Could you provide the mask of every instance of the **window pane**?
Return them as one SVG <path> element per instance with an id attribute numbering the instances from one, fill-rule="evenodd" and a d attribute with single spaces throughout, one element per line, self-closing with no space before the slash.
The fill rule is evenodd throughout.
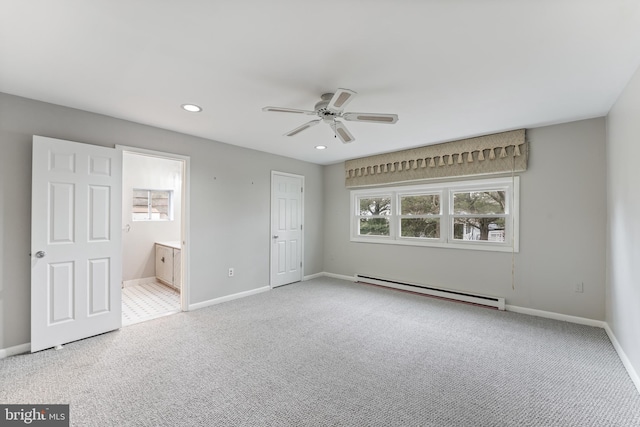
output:
<path id="1" fill-rule="evenodd" d="M 377 218 L 360 218 L 359 223 L 359 235 L 380 235 L 387 236 L 390 234 L 389 227 L 389 220 L 386 218 Z"/>
<path id="2" fill-rule="evenodd" d="M 151 191 L 151 219 L 158 220 L 156 219 L 165 220 L 169 219 L 169 215 L 170 199 L 169 191 Z"/>
<path id="3" fill-rule="evenodd" d="M 134 212 L 148 212 L 148 191 L 144 190 L 133 190 L 133 206 Z"/>
<path id="4" fill-rule="evenodd" d="M 401 215 L 420 215 L 433 214 L 437 215 L 440 214 L 440 202 L 439 195 L 417 195 L 413 196 L 409 196 L 401 197 Z"/>
<path id="5" fill-rule="evenodd" d="M 383 196 L 384 197 L 370 198 L 359 198 L 360 211 L 359 215 L 365 216 L 386 215 L 390 215 L 391 211 L 391 197 Z"/>
<path id="6" fill-rule="evenodd" d="M 505 242 L 505 218 L 454 218 L 454 240 L 469 240 L 484 241 Z"/>
<path id="7" fill-rule="evenodd" d="M 401 218 L 401 236 L 404 237 L 429 238 L 440 238 L 440 223 L 439 219 L 425 218 Z"/>
<path id="8" fill-rule="evenodd" d="M 505 203 L 506 191 L 488 191 L 486 192 L 468 192 L 454 193 L 454 214 L 478 214 L 482 215 L 489 214 L 505 214 Z"/>

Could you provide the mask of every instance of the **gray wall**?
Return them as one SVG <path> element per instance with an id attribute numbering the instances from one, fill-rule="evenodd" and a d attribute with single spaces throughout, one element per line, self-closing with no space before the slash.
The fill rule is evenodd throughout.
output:
<path id="1" fill-rule="evenodd" d="M 276 170 L 305 176 L 305 275 L 322 272 L 323 253 L 322 212 L 323 170 L 320 166 L 99 115 L 4 94 L 0 94 L 0 280 L 0 348 L 6 348 L 30 342 L 30 245 L 31 143 L 33 134 L 110 147 L 119 144 L 191 156 L 191 203 L 189 215 L 191 230 L 191 286 L 190 303 L 196 303 L 269 285 L 270 215 L 270 172 Z M 227 278 L 227 267 L 235 267 L 235 277 Z"/>
<path id="2" fill-rule="evenodd" d="M 608 207 L 607 276 L 607 291 L 606 300 L 607 322 L 634 369 L 640 375 L 640 191 L 638 187 L 640 180 L 640 70 L 639 68 L 607 117 L 607 185 Z"/>
<path id="3" fill-rule="evenodd" d="M 605 118 L 594 119 L 528 130 L 527 135 L 530 145 L 529 169 L 521 175 L 520 253 L 515 254 L 480 251 L 349 242 L 349 190 L 345 189 L 343 164 L 328 166 L 325 175 L 325 272 L 344 275 L 361 273 L 505 297 L 507 304 L 599 320 L 605 319 L 605 227 L 606 215 L 605 192 Z M 575 282 L 584 282 L 584 293 L 574 293 Z M 512 290 L 512 259 L 515 263 L 515 282 Z"/>
<path id="4" fill-rule="evenodd" d="M 345 189 L 343 165 L 320 166 L 94 114 L 8 95 L 0 94 L 1 193 L 0 202 L 0 349 L 29 342 L 30 304 L 30 220 L 31 138 L 34 134 L 106 146 L 120 144 L 191 156 L 191 304 L 269 285 L 269 233 L 270 170 L 276 170 L 305 175 L 305 275 L 326 272 L 345 275 L 364 273 L 507 297 L 508 304 L 601 320 L 605 319 L 605 119 L 601 118 L 528 130 L 528 138 L 531 143 L 529 170 L 521 175 L 521 207 L 520 252 L 513 257 L 509 253 L 382 245 L 349 242 L 349 191 Z M 622 294 L 614 305 L 624 320 L 608 318 L 622 332 L 639 323 L 624 299 L 639 294 L 636 288 L 634 295 Z M 626 195 L 626 203 L 637 211 L 637 195 Z M 574 293 L 575 282 L 584 282 L 584 293 Z M 512 289 L 511 271 L 512 259 L 515 263 L 515 289 Z M 227 278 L 228 266 L 237 269 L 235 278 Z M 620 283 L 627 283 L 639 273 L 634 270 Z M 637 172 L 629 167 L 626 171 L 637 179 Z"/>

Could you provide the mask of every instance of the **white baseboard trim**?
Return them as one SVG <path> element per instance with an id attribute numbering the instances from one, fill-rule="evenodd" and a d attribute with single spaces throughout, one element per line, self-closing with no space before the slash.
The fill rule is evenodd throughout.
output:
<path id="1" fill-rule="evenodd" d="M 592 319 L 569 315 L 529 308 L 506 304 L 505 306 L 505 310 L 523 314 L 563 321 L 602 328 L 608 328 L 607 322 Z M 328 277 L 350 281 L 354 282 L 356 280 L 355 276 L 349 276 L 325 272 L 319 273 L 323 276 Z"/>
<path id="2" fill-rule="evenodd" d="M 156 282 L 156 277 L 147 277 L 145 278 L 135 279 L 124 281 L 122 283 L 122 288 L 127 287 L 144 284 L 148 284 Z"/>
<path id="3" fill-rule="evenodd" d="M 631 363 L 626 354 L 619 343 L 613 332 L 606 322 L 604 328 L 614 348 L 618 354 L 621 360 L 631 379 L 640 394 L 640 377 Z"/>
<path id="4" fill-rule="evenodd" d="M 230 295 L 189 305 L 189 311 L 198 309 L 218 304 L 236 299 L 241 298 L 271 290 L 271 286 L 266 286 Z"/>
<path id="5" fill-rule="evenodd" d="M 338 274 L 331 273 L 327 272 L 323 272 L 322 274 L 325 278 L 326 277 L 332 278 L 354 282 L 356 281 L 355 276 L 350 276 Z"/>
<path id="6" fill-rule="evenodd" d="M 319 272 L 321 273 L 318 273 L 306 276 L 303 277 L 302 281 L 306 281 L 311 280 L 317 278 L 324 277 L 325 275 L 325 273 L 323 272 Z"/>
<path id="7" fill-rule="evenodd" d="M 2 359 L 19 354 L 26 353 L 31 351 L 31 346 L 29 342 L 24 344 L 10 347 L 2 349 L 0 349 L 0 359 Z"/>
<path id="8" fill-rule="evenodd" d="M 602 328 L 605 328 L 606 322 L 597 320 L 551 312 L 517 306 L 505 304 L 505 310 L 523 314 L 563 321 L 584 325 Z"/>

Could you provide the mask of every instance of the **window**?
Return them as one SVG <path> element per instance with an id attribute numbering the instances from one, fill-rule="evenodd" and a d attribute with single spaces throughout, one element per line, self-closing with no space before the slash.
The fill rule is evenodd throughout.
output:
<path id="1" fill-rule="evenodd" d="M 500 190 L 498 191 L 475 191 L 453 192 L 453 240 L 476 240 L 505 242 L 505 213 L 506 191 Z"/>
<path id="2" fill-rule="evenodd" d="M 133 189 L 132 218 L 135 221 L 167 221 L 173 219 L 172 210 L 172 190 L 159 190 Z"/>
<path id="3" fill-rule="evenodd" d="M 390 228 L 389 217 L 391 213 L 391 195 L 380 195 L 382 196 L 372 197 L 365 196 L 358 198 L 358 205 L 359 209 L 357 213 L 358 223 L 358 235 L 381 236 L 390 236 Z"/>
<path id="4" fill-rule="evenodd" d="M 518 251 L 518 221 L 519 177 L 418 185 L 378 189 L 352 190 L 352 210 L 351 241 L 363 242 L 446 247 L 502 251 Z"/>
<path id="5" fill-rule="evenodd" d="M 440 201 L 441 197 L 440 194 L 408 194 L 404 195 L 400 192 L 399 199 L 400 237 L 406 238 L 439 239 L 440 235 L 440 222 L 441 214 Z"/>

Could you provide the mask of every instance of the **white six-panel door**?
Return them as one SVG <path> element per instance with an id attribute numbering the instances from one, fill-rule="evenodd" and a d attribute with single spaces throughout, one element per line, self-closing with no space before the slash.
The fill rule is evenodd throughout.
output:
<path id="1" fill-rule="evenodd" d="M 302 228 L 303 208 L 303 177 L 295 175 L 273 172 L 272 177 L 271 218 L 271 236 L 272 240 L 271 251 L 271 286 L 275 287 L 295 282 L 302 280 L 302 238 L 303 232 Z"/>
<path id="2" fill-rule="evenodd" d="M 33 144 L 32 197 L 32 248 L 31 305 L 31 352 L 37 351 L 113 330 L 121 327 L 121 169 L 122 165 L 121 152 L 114 149 L 49 138 L 34 136 Z"/>

